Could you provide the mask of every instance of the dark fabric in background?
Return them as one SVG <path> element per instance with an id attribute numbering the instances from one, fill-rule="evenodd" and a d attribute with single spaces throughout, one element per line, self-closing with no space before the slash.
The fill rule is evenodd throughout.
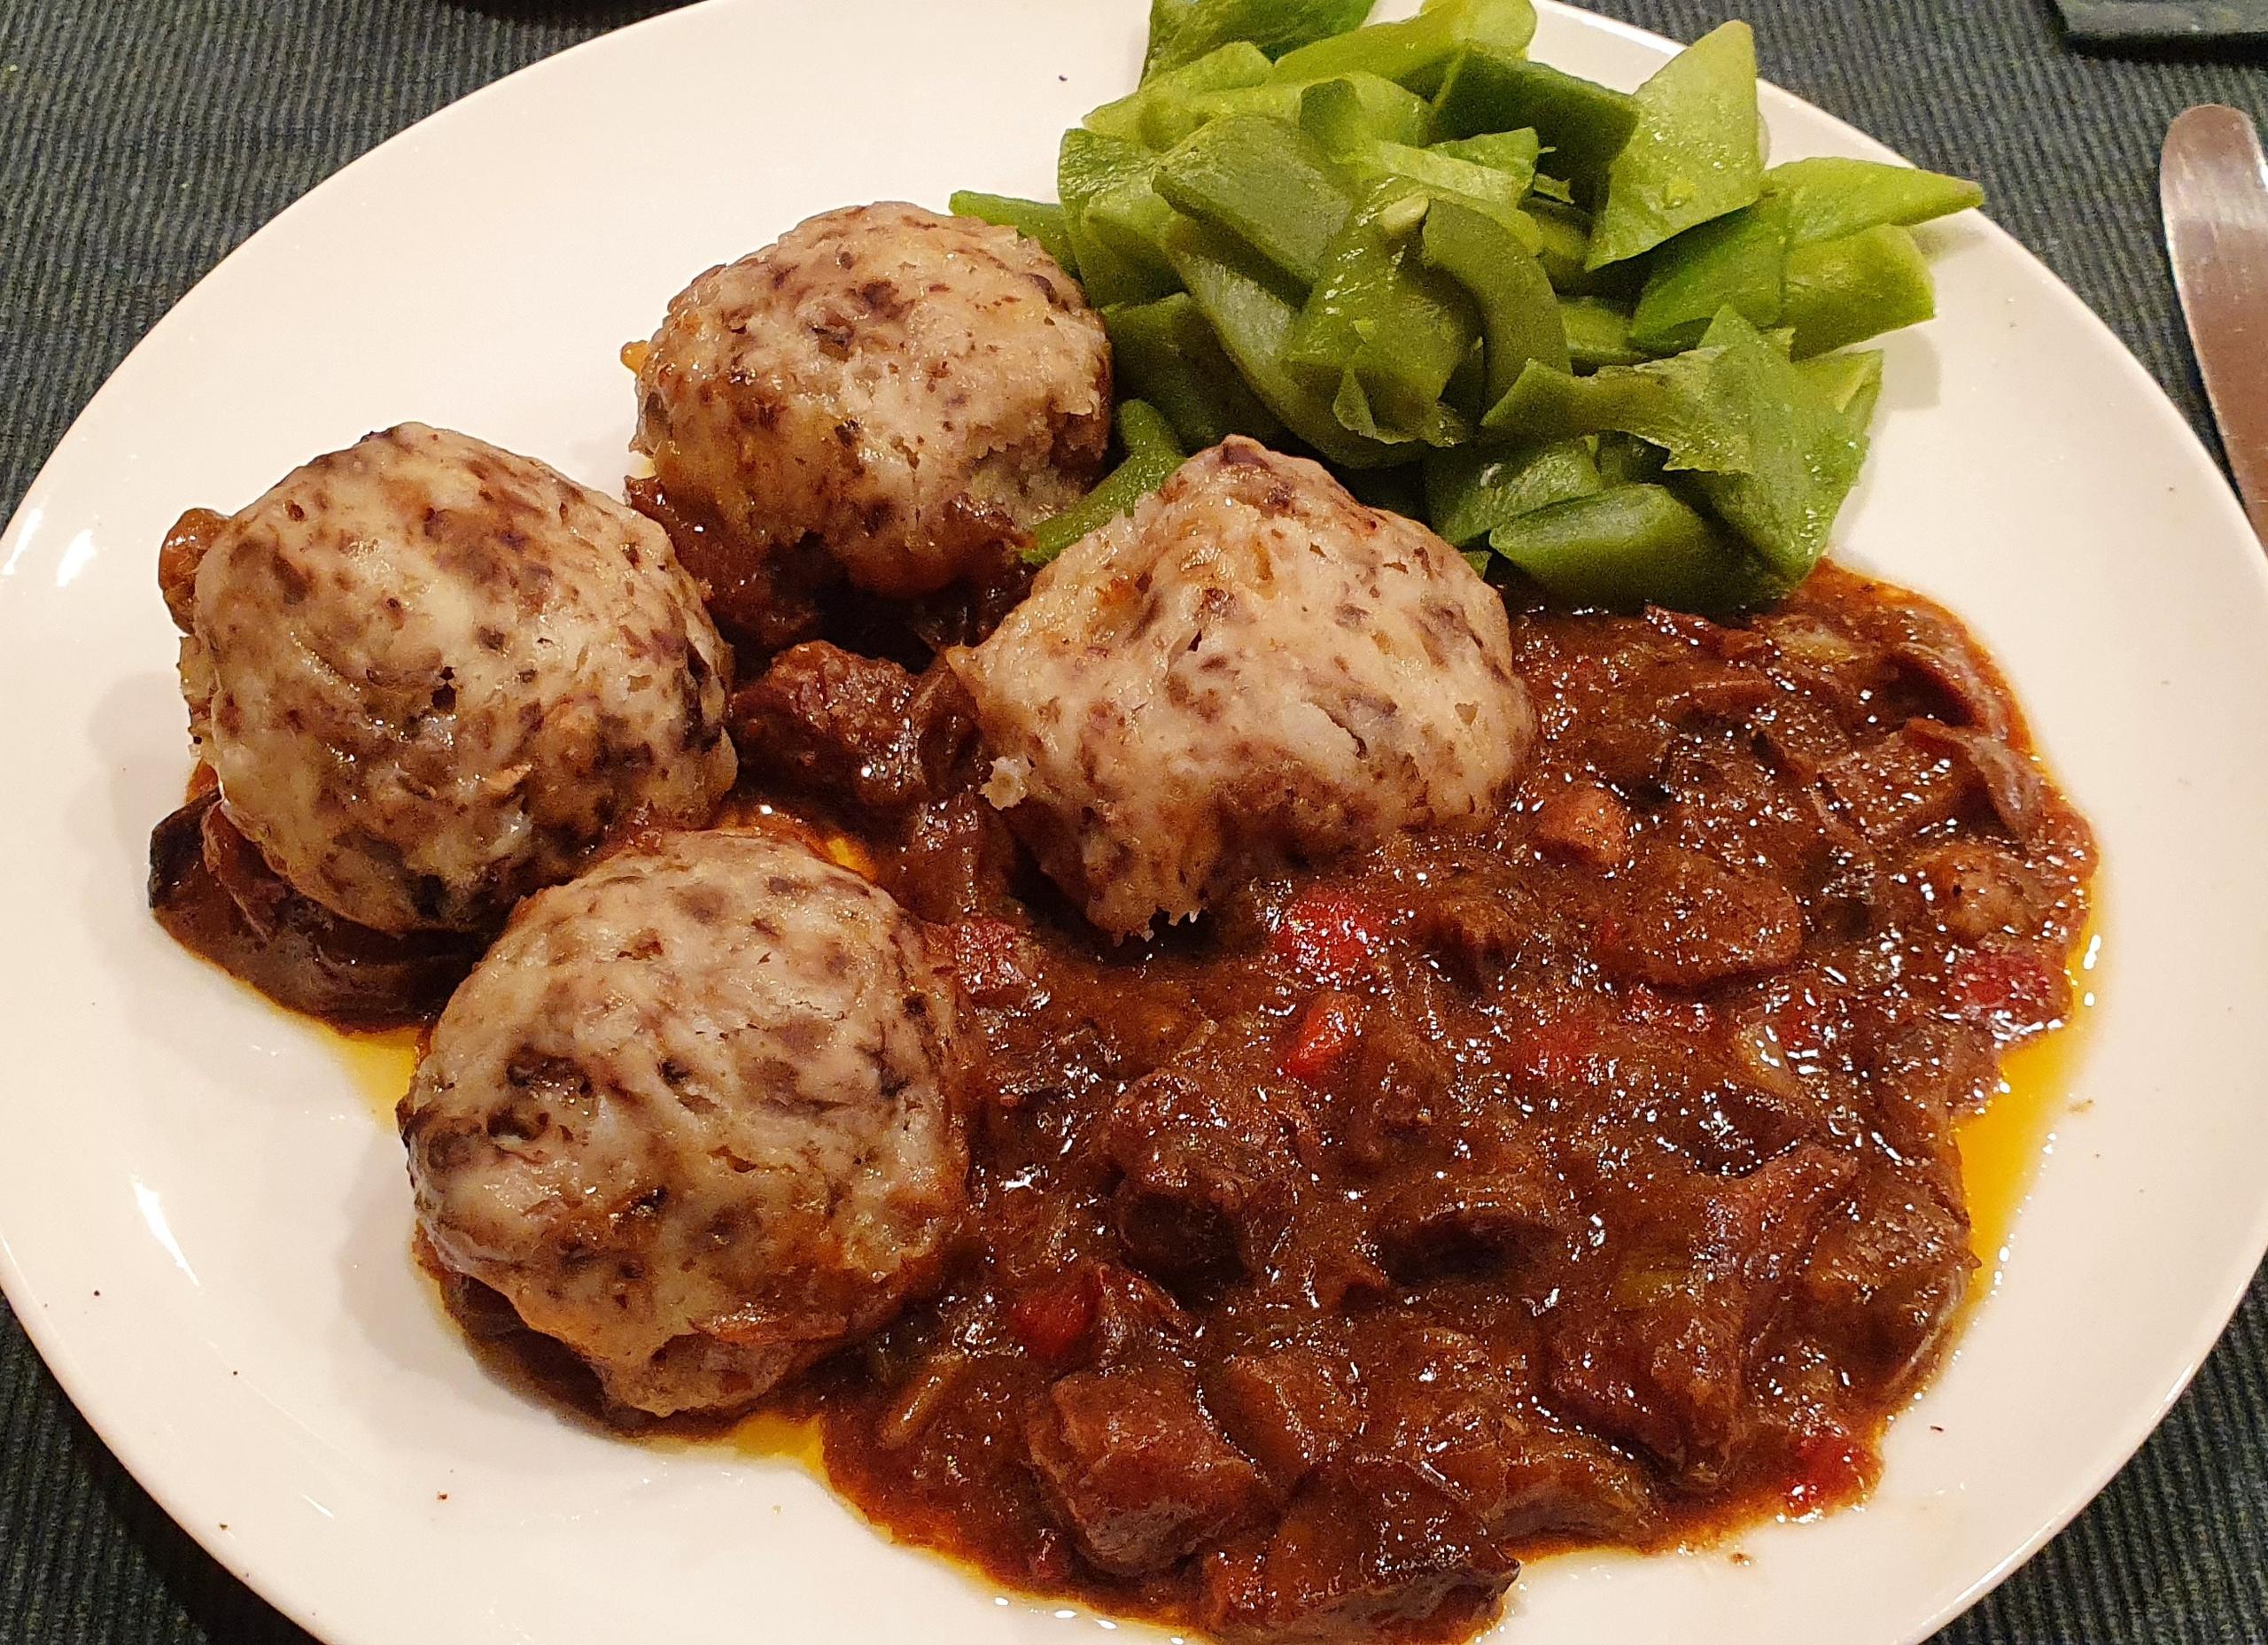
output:
<path id="1" fill-rule="evenodd" d="M 339 166 L 402 127 L 508 71 L 667 4 L 425 0 L 0 0 L 0 516 L 8 513 L 71 420 L 134 341 L 238 241 Z M 2102 314 L 2202 427 L 2202 407 L 2162 260 L 2155 200 L 2155 148 L 2171 115 L 2193 102 L 2225 100 L 2264 113 L 2268 70 L 2255 66 L 2111 61 L 2075 56 L 2059 39 L 2046 0 L 1593 0 L 1598 10 L 1688 39 L 1735 12 L 1756 24 L 1767 75 L 1926 164 L 1980 178 L 1996 214 Z M 2256 1282 L 2246 1307 L 2187 1396 L 2134 1463 L 2064 1536 L 1939 1640 L 1938 1645 L 2253 1645 L 2268 1641 L 2268 1283 Z M 10 1319 L 0 1324 L 0 1639 L 32 1645 L 260 1645 L 303 1640 L 177 1532 L 87 1431 Z"/>

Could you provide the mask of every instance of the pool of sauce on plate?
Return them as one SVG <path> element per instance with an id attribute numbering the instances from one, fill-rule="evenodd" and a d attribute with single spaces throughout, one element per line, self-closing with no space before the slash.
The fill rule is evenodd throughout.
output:
<path id="1" fill-rule="evenodd" d="M 1966 1315 L 1998 1288 L 2005 1247 L 2016 1215 L 2053 1142 L 2054 1124 L 2065 1113 L 2088 1038 L 2102 942 L 2092 918 L 2069 959 L 2074 1001 L 2071 1017 L 2062 1027 L 2004 1055 L 2000 1089 L 1987 1107 L 1960 1121 L 1958 1133 L 1971 1228 L 1971 1245 L 1980 1265 L 1963 1307 Z M 396 1105 L 409 1085 L 426 1034 L 416 1028 L 353 1033 L 315 1024 L 370 1114 L 391 1137 Z M 817 1419 L 762 1408 L 715 1432 L 689 1434 L 663 1428 L 643 1437 L 646 1442 L 668 1450 L 718 1447 L 749 1459 L 788 1463 L 824 1479 L 823 1445 Z M 517 1382 L 526 1375 L 508 1354 L 483 1354 L 498 1373 Z"/>

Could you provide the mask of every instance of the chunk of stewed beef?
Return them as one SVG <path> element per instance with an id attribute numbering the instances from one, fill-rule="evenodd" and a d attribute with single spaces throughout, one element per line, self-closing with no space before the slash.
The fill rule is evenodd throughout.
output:
<path id="1" fill-rule="evenodd" d="M 1848 1193 L 1857 1168 L 1848 1157 L 1805 1144 L 1740 1178 L 1666 1183 L 1651 1235 L 1620 1257 L 1605 1308 L 1571 1310 L 1550 1338 L 1549 1389 L 1557 1409 L 1588 1429 L 1643 1451 L 1684 1486 L 1707 1486 L 1723 1477 L 1747 1436 L 1751 1413 L 1743 1395 L 1746 1365 L 1755 1336 L 1804 1261 L 1827 1215 Z"/>
<path id="2" fill-rule="evenodd" d="M 809 641 L 780 652 L 762 675 L 736 692 L 731 701 L 730 721 L 734 741 L 749 771 L 850 805 L 893 811 L 911 803 L 919 793 L 920 774 L 909 710 L 915 689 L 914 677 L 890 660 L 858 656 L 824 641 Z"/>
<path id="3" fill-rule="evenodd" d="M 1428 1620 L 1470 1624 L 1486 1614 L 1517 1575 L 1518 1564 L 1507 1542 L 1416 1462 L 1364 1460 L 1325 1464 L 1294 1497 L 1271 1535 L 1235 1546 L 1208 1558 L 1204 1571 L 1202 1613 L 1208 1627 L 1229 1640 L 1324 1641 L 1370 1637 L 1401 1624 Z"/>
<path id="4" fill-rule="evenodd" d="M 1953 1144 L 1954 1118 L 1975 1111 L 1986 1098 L 1998 1075 L 1994 1044 L 1989 1032 L 1969 1025 L 1924 1019 L 1890 1030 L 1873 1049 L 1867 1068 L 1877 1096 L 1877 1130 L 1882 1140 L 1901 1161 L 1929 1162 L 1938 1168 L 1940 1180 L 1950 1183 L 1958 1174 Z"/>
<path id="5" fill-rule="evenodd" d="M 1661 987 L 1697 988 L 1727 979 L 1770 972 L 1791 963 L 1801 951 L 1805 934 L 1802 910 L 1784 883 L 1764 873 L 1732 869 L 1697 852 L 1660 845 L 1640 853 L 1627 871 L 1633 885 L 1623 921 L 1601 935 L 1601 959 L 1618 976 Z"/>
<path id="6" fill-rule="evenodd" d="M 1883 1172 L 1869 1174 L 1847 1213 L 1828 1219 L 1811 1253 L 1802 1279 L 1803 1300 L 1820 1340 L 1828 1345 L 1845 1374 L 1878 1397 L 1895 1397 L 1925 1365 L 1959 1307 L 1976 1262 L 1969 1247 L 1967 1214 L 1924 1185 Z"/>
<path id="7" fill-rule="evenodd" d="M 352 924 L 285 884 L 230 821 L 216 791 L 209 789 L 159 823 L 151 835 L 148 888 L 153 916 L 175 939 L 288 1007 L 339 1023 L 375 1027 L 417 1021 L 438 1011 L 479 957 L 479 941 L 449 933 L 384 934 Z"/>
<path id="8" fill-rule="evenodd" d="M 1263 1465 L 1279 1486 L 1289 1488 L 1338 1452 L 1360 1421 L 1358 1409 L 1346 1385 L 1352 1370 L 1342 1359 L 1308 1345 L 1293 1344 L 1272 1349 L 1236 1354 L 1224 1361 L 1208 1384 L 1210 1404 L 1232 1438 Z"/>
<path id="9" fill-rule="evenodd" d="M 1602 870 L 1618 867 L 1627 852 L 1632 823 L 1627 808 L 1609 791 L 1593 785 L 1575 785 L 1550 797 L 1538 811 L 1534 835 L 1537 848 L 1549 857 Z"/>
<path id="10" fill-rule="evenodd" d="M 969 792 L 926 801 L 907 816 L 900 848 L 887 870 L 885 884 L 904 905 L 923 919 L 938 923 L 1006 912 L 1013 907 L 1008 887 L 1016 865 L 1016 842 L 999 814 Z"/>
<path id="11" fill-rule="evenodd" d="M 1989 841 L 1964 838 L 1944 842 L 1919 851 L 1907 863 L 1907 870 L 1938 928 L 1958 942 L 1975 943 L 1991 935 L 2018 935 L 2035 927 L 2048 906 L 2039 878 L 2011 851 Z"/>
<path id="12" fill-rule="evenodd" d="M 1091 1562 L 1105 1571 L 1126 1577 L 1160 1570 L 1245 1526 L 1265 1510 L 1270 1494 L 1255 1466 L 1219 1432 L 1184 1373 L 1168 1369 L 1144 1372 L 1073 1374 L 1054 1383 L 1028 1420 L 1026 1440 L 1044 1494 Z"/>
<path id="13" fill-rule="evenodd" d="M 1180 1274 L 1240 1261 L 1251 1266 L 1282 1226 L 1291 1179 L 1312 1123 L 1289 1081 L 1253 1070 L 1247 1059 L 1221 1056 L 1208 1036 L 1134 1082 L 1113 1106 L 1103 1126 L 1102 1154 L 1122 1176 L 1114 1200 L 1120 1238 L 1137 1261 L 1154 1271 Z"/>
<path id="14" fill-rule="evenodd" d="M 1572 1214 L 1567 1190 L 1536 1150 L 1514 1148 L 1482 1166 L 1424 1172 L 1386 1196 L 1376 1223 L 1379 1245 L 1397 1274 L 1418 1276 L 1449 1268 L 1501 1267 L 1559 1238 Z"/>

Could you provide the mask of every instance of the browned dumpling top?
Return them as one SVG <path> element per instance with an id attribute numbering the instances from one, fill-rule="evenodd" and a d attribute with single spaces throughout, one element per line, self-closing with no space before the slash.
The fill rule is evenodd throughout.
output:
<path id="1" fill-rule="evenodd" d="M 746 553 L 763 554 L 818 540 L 863 588 L 893 597 L 933 592 L 997 555 L 1025 528 L 1073 501 L 1095 477 L 1108 438 L 1111 398 L 1108 339 L 1076 285 L 1037 244 L 1010 229 L 894 202 L 835 210 L 807 221 L 766 248 L 703 275 L 673 300 L 641 363 L 638 442 L 674 506 L 714 516 Z"/>
<path id="2" fill-rule="evenodd" d="M 1017 823 L 1048 872 L 1104 931 L 1123 936 L 1193 914 L 1249 873 L 1291 859 L 1315 860 L 1408 827 L 1479 826 L 1500 808 L 1534 741 L 1534 714 L 1511 662 L 1508 619 L 1500 598 L 1451 547 L 1418 524 L 1361 505 L 1318 466 L 1236 438 L 1191 459 L 1152 500 L 1070 547 L 1042 573 L 1030 596 L 981 646 L 951 654 L 996 760 L 987 795 Z"/>
<path id="3" fill-rule="evenodd" d="M 659 1415 L 737 1408 L 843 1342 L 875 1328 L 938 1275 L 944 1242 L 965 1207 L 967 1152 L 953 1074 L 954 992 L 921 925 L 879 888 L 795 842 L 765 834 L 686 834 L 611 857 L 582 879 L 531 898 L 447 1006 L 400 1111 L 423 1235 L 442 1264 L 501 1293 L 528 1326 L 563 1342 L 588 1362 L 616 1404 Z"/>
<path id="4" fill-rule="evenodd" d="M 724 732 L 728 656 L 664 532 L 639 514 L 536 462 L 450 431 L 409 423 L 311 461 L 214 530 L 188 586 L 180 673 L 200 753 L 218 775 L 229 816 L 294 888 L 350 920 L 386 932 L 493 927 L 526 892 L 571 876 L 623 826 L 704 823 L 734 777 L 734 754 Z"/>

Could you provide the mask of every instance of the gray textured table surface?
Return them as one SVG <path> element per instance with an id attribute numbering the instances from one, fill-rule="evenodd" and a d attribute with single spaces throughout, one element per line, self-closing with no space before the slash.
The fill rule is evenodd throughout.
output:
<path id="1" fill-rule="evenodd" d="M 254 229 L 350 159 L 418 118 L 508 71 L 664 4 L 422 0 L 0 0 L 0 516 L 11 511 L 38 465 L 117 361 L 195 280 Z M 2062 46 L 2044 0 L 1597 0 L 1597 9 L 1689 39 L 1734 11 L 1757 24 L 1768 75 L 1925 163 L 1980 178 L 1997 216 L 2104 315 L 2194 418 L 2203 418 L 2155 235 L 2155 149 L 2171 115 L 2196 101 L 2268 105 L 2268 69 L 2192 62 L 2133 63 L 2080 58 Z M 1938 1645 L 2256 1645 L 2268 1641 L 2268 1284 L 2256 1281 L 2247 1306 L 2189 1393 L 2135 1461 L 2065 1535 L 1941 1639 Z M 32 1645 L 209 1641 L 237 1645 L 303 1640 L 173 1527 L 92 1436 L 10 1320 L 0 1325 L 0 1639 Z"/>

